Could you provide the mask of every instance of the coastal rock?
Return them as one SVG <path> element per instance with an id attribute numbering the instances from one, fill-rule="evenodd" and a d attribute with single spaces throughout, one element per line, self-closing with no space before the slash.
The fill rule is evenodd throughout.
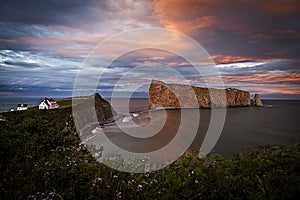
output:
<path id="1" fill-rule="evenodd" d="M 255 94 L 253 99 L 252 100 L 252 105 L 254 106 L 258 106 L 259 107 L 263 106 L 263 104 L 260 98 L 260 95 L 259 94 Z"/>
<path id="2" fill-rule="evenodd" d="M 96 93 L 89 97 L 88 97 L 83 101 L 73 106 L 72 111 L 73 109 L 73 113 L 75 124 L 76 122 L 76 127 L 80 129 L 80 131 L 84 130 L 85 129 L 92 130 L 97 126 L 113 122 L 118 115 L 117 113 L 112 107 L 108 101 L 107 101 L 103 98 L 97 93 Z M 80 100 L 79 98 L 76 100 Z"/>
<path id="3" fill-rule="evenodd" d="M 169 108 L 205 108 L 224 107 L 228 106 L 232 107 L 239 106 L 250 106 L 250 96 L 249 92 L 240 90 L 233 88 L 229 88 L 225 90 L 219 89 L 197 87 L 193 86 L 178 84 L 167 84 L 161 81 L 153 80 L 152 81 L 149 88 L 149 109 L 160 108 L 160 107 Z"/>
<path id="4" fill-rule="evenodd" d="M 227 106 L 230 107 L 245 106 L 249 106 L 251 105 L 250 98 L 250 93 L 246 91 L 240 90 L 233 88 L 227 88 L 226 91 Z"/>
<path id="5" fill-rule="evenodd" d="M 96 93 L 93 95 L 95 99 L 95 108 L 98 121 L 101 122 L 106 123 L 112 121 L 113 119 L 117 114 L 117 113 L 114 109 L 110 104 L 110 103 L 103 98 L 97 93 Z"/>

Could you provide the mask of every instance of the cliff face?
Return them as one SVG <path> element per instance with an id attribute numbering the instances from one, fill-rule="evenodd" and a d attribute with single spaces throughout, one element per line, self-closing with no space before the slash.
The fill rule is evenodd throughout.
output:
<path id="1" fill-rule="evenodd" d="M 228 88 L 227 90 L 226 88 L 226 92 L 227 106 L 231 107 L 242 106 L 250 106 L 251 104 L 250 97 L 250 93 L 246 91 L 240 90 L 233 88 Z"/>
<path id="2" fill-rule="evenodd" d="M 117 113 L 108 102 L 104 99 L 97 93 L 95 93 L 82 102 L 75 105 L 72 108 L 74 119 L 76 126 L 79 130 L 80 131 L 85 129 L 92 130 L 96 127 L 102 124 L 104 124 L 112 122 L 117 115 Z"/>
<path id="3" fill-rule="evenodd" d="M 236 89 L 229 88 L 225 90 L 217 89 L 211 89 L 199 87 L 177 84 L 167 84 L 161 81 L 152 80 L 149 90 L 149 107 L 150 109 L 162 107 L 169 108 L 189 108 L 193 107 L 200 108 L 207 108 L 233 106 L 231 107 L 240 106 L 250 106 L 250 96 L 249 92 Z"/>

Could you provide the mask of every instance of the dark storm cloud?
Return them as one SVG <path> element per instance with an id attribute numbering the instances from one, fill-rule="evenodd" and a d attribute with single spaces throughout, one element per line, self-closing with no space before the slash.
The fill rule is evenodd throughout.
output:
<path id="1" fill-rule="evenodd" d="M 50 0 L 46 1 L 32 0 L 24 0 L 20 1 L 16 0 L 5 0 L 1 1 L 0 14 L 0 49 L 27 50 L 35 50 L 40 51 L 44 49 L 35 47 L 35 44 L 26 43 L 26 38 L 34 38 L 61 37 L 58 29 L 54 27 L 75 27 L 79 28 L 88 26 L 103 13 L 103 11 L 96 1 L 84 0 L 77 0 L 73 1 L 63 0 Z"/>
<path id="2" fill-rule="evenodd" d="M 1 2 L 2 6 L 0 8 L 0 18 L 2 22 L 12 23 L 27 24 L 55 25 L 72 25 L 76 25 L 76 21 L 86 20 L 90 18 L 93 19 L 93 16 L 98 6 L 96 1 L 90 0 L 76 0 L 72 1 L 68 0 L 49 0 L 45 1 L 35 0 L 2 0 Z"/>
<path id="3" fill-rule="evenodd" d="M 21 1 L 13 0 L 5 0 L 1 1 L 0 14 L 0 49 L 9 49 L 21 51 L 44 51 L 60 55 L 65 54 L 70 52 L 70 50 L 63 50 L 67 43 L 67 49 L 70 45 L 77 50 L 77 55 L 73 50 L 73 57 L 85 55 L 97 44 L 110 35 L 116 33 L 120 32 L 126 29 L 147 26 L 147 24 L 155 24 L 150 16 L 152 12 L 150 5 L 151 1 L 138 1 L 124 0 L 120 1 L 100 0 L 49 0 L 45 1 L 33 0 L 25 0 Z"/>
<path id="4" fill-rule="evenodd" d="M 36 0 L 2 0 L 0 10 L 0 20 L 3 24 L 2 25 L 8 24 L 25 25 L 44 25 L 49 26 L 58 25 L 72 27 L 83 27 L 87 28 L 101 21 L 109 20 L 121 17 L 126 17 L 133 20 L 150 21 L 150 18 L 146 15 L 152 11 L 149 7 L 149 1 L 130 1 L 124 0 L 120 1 L 98 0 L 48 0 L 44 1 Z"/>

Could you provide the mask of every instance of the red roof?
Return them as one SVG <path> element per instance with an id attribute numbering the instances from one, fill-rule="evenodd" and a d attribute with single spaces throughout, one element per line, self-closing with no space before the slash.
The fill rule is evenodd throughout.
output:
<path id="1" fill-rule="evenodd" d="M 27 107 L 27 104 L 18 104 L 17 107 Z"/>
<path id="2" fill-rule="evenodd" d="M 56 100 L 54 99 L 46 99 L 50 102 L 56 102 Z"/>

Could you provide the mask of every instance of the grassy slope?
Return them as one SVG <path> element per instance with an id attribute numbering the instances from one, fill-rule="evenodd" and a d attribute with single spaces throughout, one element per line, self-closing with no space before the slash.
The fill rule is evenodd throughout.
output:
<path id="1" fill-rule="evenodd" d="M 300 158 L 299 154 L 300 146 L 262 147 L 246 151 L 236 155 L 229 161 L 218 155 L 211 155 L 203 159 L 198 159 L 196 151 L 189 151 L 177 161 L 166 168 L 155 172 L 142 174 L 131 174 L 119 172 L 111 169 L 100 163 L 97 163 L 85 149 L 78 146 L 79 139 L 73 124 L 69 101 L 63 101 L 61 108 L 54 110 L 40 110 L 33 108 L 26 111 L 2 113 L 8 120 L 0 123 L 0 196 L 4 199 L 41 199 L 45 198 L 64 199 L 174 199 L 267 199 L 295 199 L 300 192 L 299 188 Z"/>
<path id="2" fill-rule="evenodd" d="M 88 96 L 82 96 L 84 97 L 79 97 L 71 98 L 73 97 L 67 98 L 65 98 L 57 101 L 57 103 L 58 103 L 60 107 L 67 107 L 72 106 L 72 103 L 77 104 L 82 102 L 89 98 Z"/>
<path id="3" fill-rule="evenodd" d="M 60 107 L 72 106 L 72 99 L 63 99 L 56 102 L 58 103 Z"/>

